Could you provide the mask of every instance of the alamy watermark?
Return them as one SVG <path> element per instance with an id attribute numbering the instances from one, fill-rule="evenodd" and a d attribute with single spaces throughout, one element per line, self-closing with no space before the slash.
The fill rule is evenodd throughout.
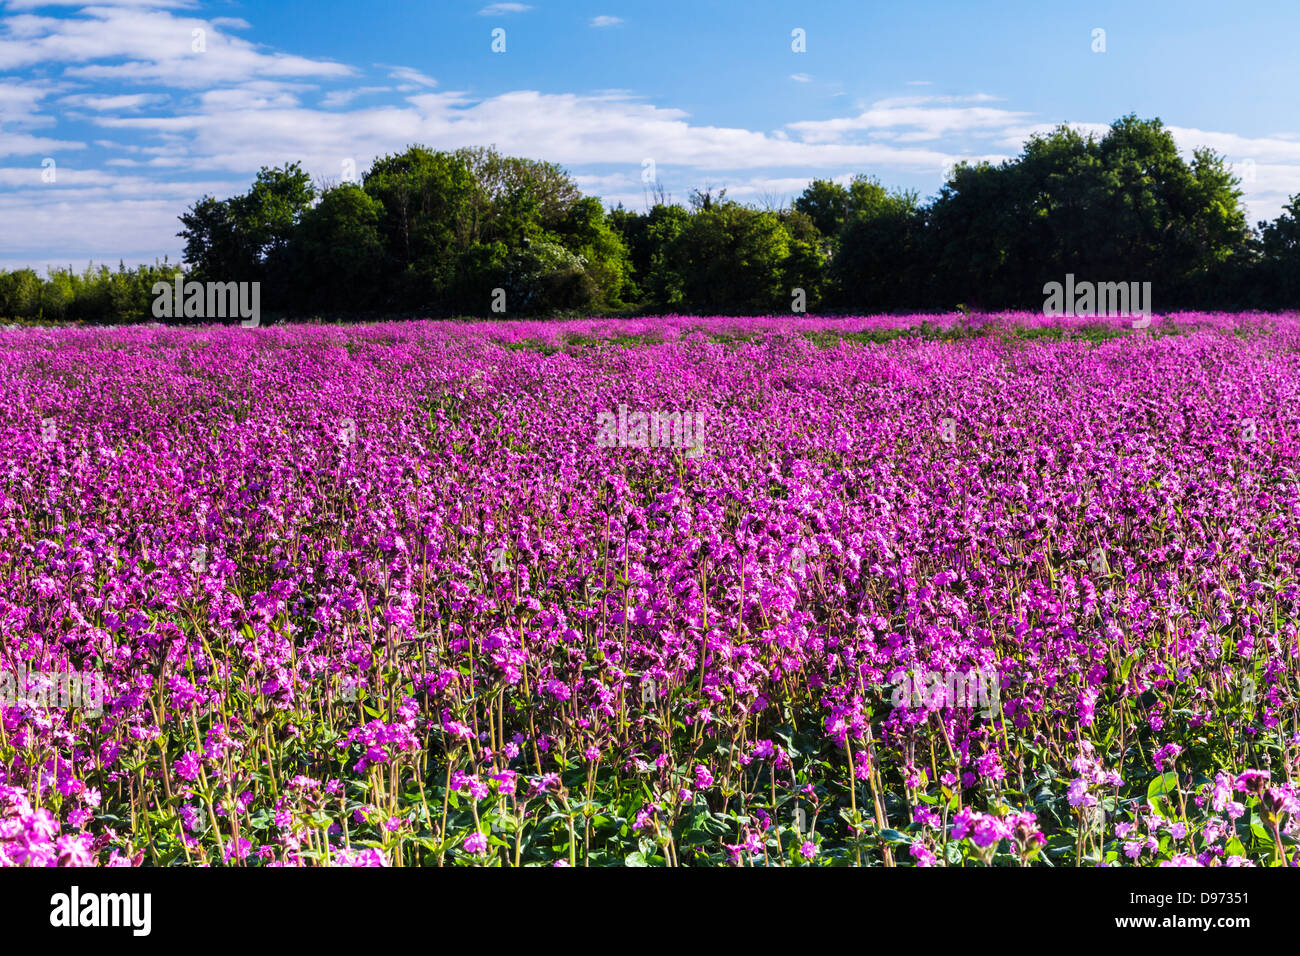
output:
<path id="1" fill-rule="evenodd" d="M 58 928 L 94 927 L 99 928 L 130 928 L 134 936 L 141 937 L 151 935 L 151 894 L 147 892 L 83 892 L 74 884 L 68 893 L 54 893 L 50 899 L 51 910 L 49 920 L 51 926 Z"/>
<path id="2" fill-rule="evenodd" d="M 896 707 L 908 706 L 914 708 L 928 707 L 934 709 L 946 707 L 972 709 L 979 708 L 984 716 L 990 718 L 1000 714 L 1000 674 L 994 665 L 986 665 L 981 668 L 909 671 L 892 683 L 891 704 Z"/>
<path id="3" fill-rule="evenodd" d="M 1096 283 L 1089 281 L 1076 282 L 1073 273 L 1068 273 L 1063 284 L 1055 281 L 1046 283 L 1042 291 L 1046 298 L 1042 312 L 1047 316 L 1138 316 L 1149 317 L 1151 313 L 1151 282 L 1106 282 Z"/>
<path id="4" fill-rule="evenodd" d="M 626 404 L 620 404 L 617 414 L 606 411 L 597 413 L 598 433 L 596 443 L 598 447 L 669 448 L 684 450 L 686 458 L 700 458 L 704 451 L 704 417 L 702 412 L 636 411 L 629 413 Z"/>
<path id="5" fill-rule="evenodd" d="M 252 328 L 260 326 L 260 282 L 210 282 L 186 281 L 178 275 L 173 283 L 159 281 L 152 286 L 152 293 L 155 297 L 152 309 L 155 318 L 240 318 L 242 326 Z"/>
<path id="6" fill-rule="evenodd" d="M 104 703 L 108 698 L 108 687 L 102 676 L 93 672 L 30 670 L 21 664 L 16 670 L 0 669 L 0 704 L 12 707 L 24 701 L 36 707 L 48 707 L 68 710 L 76 709 L 88 716 L 102 716 Z"/>

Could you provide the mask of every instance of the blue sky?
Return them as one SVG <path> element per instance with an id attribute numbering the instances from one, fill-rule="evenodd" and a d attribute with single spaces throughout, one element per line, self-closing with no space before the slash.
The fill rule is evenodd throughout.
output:
<path id="1" fill-rule="evenodd" d="M 1125 112 L 1164 119 L 1185 152 L 1204 144 L 1224 154 L 1242 177 L 1251 219 L 1272 218 L 1300 184 L 1300 6 L 1292 0 L 1259 0 L 1243 7 L 1199 0 L 1059 3 L 916 0 L 895 4 L 852 2 L 517 2 L 134 0 L 0 0 L 0 268 L 179 258 L 176 216 L 204 192 L 223 197 L 245 190 L 259 166 L 298 160 L 318 178 L 336 180 L 416 141 L 438 148 L 493 144 L 505 152 L 561 162 L 589 194 L 643 208 L 646 160 L 667 191 L 681 201 L 694 186 L 727 187 L 729 196 L 756 203 L 789 200 L 814 176 L 846 180 L 859 171 L 930 196 L 954 161 L 1014 157 L 1027 135 L 1063 122 L 1099 132 Z M 491 49 L 496 29 L 504 30 L 504 53 Z M 792 50 L 795 29 L 803 30 L 805 52 Z M 1104 30 L 1105 52 L 1095 52 L 1097 29 Z"/>

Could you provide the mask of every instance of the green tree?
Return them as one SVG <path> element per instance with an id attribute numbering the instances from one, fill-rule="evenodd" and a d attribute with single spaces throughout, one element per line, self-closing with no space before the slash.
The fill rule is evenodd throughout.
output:
<path id="1" fill-rule="evenodd" d="M 357 184 L 345 183 L 326 191 L 318 204 L 303 216 L 294 234 L 289 258 L 293 268 L 296 307 L 330 311 L 372 311 L 379 308 L 376 293 L 383 266 L 384 248 L 379 225 L 384 211 L 380 202 L 369 195 Z"/>
<path id="2" fill-rule="evenodd" d="M 683 297 L 692 308 L 716 312 L 789 312 L 791 291 L 787 284 L 786 261 L 790 253 L 790 234 L 776 213 L 756 210 L 731 201 L 721 201 L 705 193 L 698 195 L 697 210 L 672 246 L 672 260 L 681 277 Z"/>
<path id="3" fill-rule="evenodd" d="M 621 202 L 614 208 L 608 211 L 607 220 L 609 227 L 617 233 L 627 253 L 627 269 L 621 296 L 625 301 L 640 302 L 645 298 L 646 294 L 643 284 L 649 272 L 650 262 L 650 248 L 648 240 L 648 230 L 649 216 L 624 208 Z"/>
<path id="4" fill-rule="evenodd" d="M 682 206 L 661 204 L 653 207 L 646 216 L 644 246 L 646 264 L 642 289 L 654 302 L 663 307 L 676 308 L 683 306 L 686 295 L 684 277 L 676 252 L 679 240 L 691 223 L 691 214 Z"/>
<path id="5" fill-rule="evenodd" d="M 803 289 L 805 294 L 805 311 L 816 311 L 823 303 L 828 276 L 827 269 L 829 245 L 811 217 L 796 207 L 777 214 L 789 237 L 787 254 L 782 267 L 783 276 L 782 285 L 786 291 L 786 308 L 793 308 L 793 289 Z"/>
<path id="6" fill-rule="evenodd" d="M 255 251 L 248 237 L 240 231 L 230 200 L 217 200 L 209 194 L 201 198 L 179 217 L 184 227 L 177 235 L 185 240 L 183 259 L 190 267 L 189 276 L 198 281 L 248 281 L 258 273 Z"/>
<path id="7" fill-rule="evenodd" d="M 510 312 L 534 314 L 557 311 L 590 310 L 598 306 L 600 291 L 588 271 L 586 261 L 557 242 L 529 240 L 508 256 L 500 286 L 507 294 L 506 303 Z"/>
<path id="8" fill-rule="evenodd" d="M 52 269 L 43 285 L 40 312 L 42 318 L 55 321 L 61 321 L 75 316 L 69 314 L 76 297 L 76 287 L 75 274 L 70 268 L 65 269 Z"/>
<path id="9" fill-rule="evenodd" d="M 43 285 L 41 279 L 34 270 L 28 268 L 7 272 L 0 271 L 0 317 L 18 319 L 33 319 L 39 317 L 42 301 Z"/>
<path id="10" fill-rule="evenodd" d="M 838 235 L 850 211 L 850 192 L 845 187 L 830 180 L 818 179 L 812 181 L 794 201 L 794 209 L 808 216 L 821 235 L 829 239 Z"/>
<path id="11" fill-rule="evenodd" d="M 401 154 L 378 159 L 363 177 L 364 192 L 381 205 L 380 233 L 386 253 L 385 266 L 379 278 L 385 288 L 384 300 L 394 308 L 419 308 L 437 305 L 463 276 L 458 271 L 462 258 L 480 238 L 479 211 L 475 209 L 476 184 L 470 170 L 457 157 L 414 145 Z"/>
<path id="12" fill-rule="evenodd" d="M 273 267 L 286 250 L 301 219 L 310 208 L 317 195 L 309 176 L 298 163 L 289 163 L 282 167 L 262 167 L 248 193 L 230 200 L 231 214 L 257 262 Z"/>
<path id="13" fill-rule="evenodd" d="M 502 239 L 515 246 L 526 235 L 532 235 L 523 225 L 531 220 L 542 231 L 555 231 L 570 214 L 571 207 L 582 198 L 580 190 L 566 171 L 558 164 L 516 157 L 507 157 L 490 147 L 461 148 L 452 155 L 469 170 L 477 187 L 473 199 L 477 225 L 484 231 L 474 239 Z"/>
<path id="14" fill-rule="evenodd" d="M 265 283 L 260 295 L 263 307 L 282 308 L 291 305 L 293 277 L 286 253 L 298 224 L 317 195 L 307 173 L 295 162 L 279 167 L 262 167 L 248 193 L 220 201 L 209 195 L 200 199 L 180 218 L 184 228 L 177 234 L 185 240 L 184 260 L 191 265 L 190 278 L 202 282 L 257 281 Z"/>
<path id="15" fill-rule="evenodd" d="M 876 183 L 858 179 L 854 206 L 840 233 L 829 270 L 835 289 L 834 301 L 838 305 L 858 311 L 871 312 L 918 308 L 929 294 L 930 256 L 927 242 L 925 210 L 919 205 L 916 193 L 908 191 L 887 192 Z"/>
<path id="16" fill-rule="evenodd" d="M 609 222 L 599 200 L 594 197 L 586 197 L 573 203 L 559 227 L 559 234 L 565 247 L 585 262 L 585 270 L 590 277 L 596 291 L 596 308 L 619 307 L 623 304 L 622 294 L 631 270 L 628 250 L 621 236 Z"/>
<path id="17" fill-rule="evenodd" d="M 992 306 L 1040 307 L 1044 281 L 1060 281 L 1068 271 L 1084 281 L 1151 281 L 1154 299 L 1165 308 L 1190 300 L 1209 275 L 1218 274 L 1229 260 L 1247 261 L 1250 239 L 1236 183 L 1221 158 L 1207 150 L 1197 150 L 1190 165 L 1180 156 L 1172 137 L 1159 120 L 1140 120 L 1130 115 L 1117 120 L 1100 140 L 1062 126 L 1045 136 L 1031 137 L 1019 158 L 1000 164 L 959 165 L 932 205 L 930 214 L 937 268 L 949 306 L 958 300 Z"/>
<path id="18" fill-rule="evenodd" d="M 1282 213 L 1270 223 L 1260 223 L 1262 252 L 1264 259 L 1258 272 L 1259 281 L 1263 286 L 1263 300 L 1270 306 L 1291 309 L 1300 308 L 1300 194 L 1296 194 L 1284 205 Z"/>

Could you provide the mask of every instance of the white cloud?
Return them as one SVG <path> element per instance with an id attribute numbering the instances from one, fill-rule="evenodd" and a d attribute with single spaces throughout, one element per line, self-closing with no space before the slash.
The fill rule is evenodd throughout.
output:
<path id="1" fill-rule="evenodd" d="M 0 121 L 13 125 L 30 126 L 46 126 L 55 124 L 53 117 L 43 115 L 39 112 L 40 102 L 54 91 L 49 85 L 38 82 L 28 83 L 0 80 Z"/>
<path id="2" fill-rule="evenodd" d="M 594 28 L 602 28 L 614 26 L 623 23 L 622 19 L 616 16 L 604 15 L 600 15 L 593 18 L 590 22 L 590 26 Z"/>
<path id="3" fill-rule="evenodd" d="M 603 196 L 608 193 L 623 191 L 636 190 L 641 187 L 639 173 L 628 172 L 601 175 L 597 174 L 577 174 L 573 178 L 585 194 Z"/>
<path id="4" fill-rule="evenodd" d="M 59 102 L 68 107 L 89 109 L 100 112 L 137 110 L 145 106 L 167 102 L 168 96 L 161 94 L 151 94 L 137 93 L 135 94 L 103 95 L 97 94 L 77 94 L 63 97 Z"/>
<path id="5" fill-rule="evenodd" d="M 294 107 L 300 103 L 299 97 L 280 84 L 261 82 L 249 82 L 236 87 L 204 91 L 197 96 L 202 109 L 210 111 L 261 110 Z"/>
<path id="6" fill-rule="evenodd" d="M 93 195 L 102 198 L 115 194 L 153 197 L 186 195 L 203 184 L 193 181 L 181 183 L 161 183 L 149 178 L 119 175 L 99 169 L 73 167 L 60 164 L 55 167 L 54 182 L 43 182 L 41 166 L 0 166 L 0 185 L 20 189 L 28 186 L 32 191 L 28 196 L 35 198 L 41 195 L 57 194 L 64 198 Z M 93 194 L 86 191 L 92 188 L 96 189 Z M 226 185 L 213 182 L 207 185 Z"/>
<path id="7" fill-rule="evenodd" d="M 877 101 L 871 105 L 882 108 L 891 108 L 915 106 L 926 106 L 938 104 L 981 103 L 998 101 L 1002 99 L 986 93 L 977 93 L 964 95 L 920 95 L 886 98 Z"/>
<path id="8" fill-rule="evenodd" d="M 198 6 L 197 0 L 94 0 L 93 6 L 108 8 L 108 7 L 147 7 L 163 9 L 189 9 Z M 89 5 L 88 0 L 5 0 L 6 7 L 11 10 L 27 10 L 48 7 L 85 7 Z"/>
<path id="9" fill-rule="evenodd" d="M 1054 128 L 1039 115 L 1013 109 L 990 94 L 893 96 L 842 110 L 850 115 L 792 122 L 768 131 L 694 122 L 689 114 L 618 88 L 575 93 L 516 90 L 486 96 L 439 88 L 437 80 L 414 67 L 378 63 L 364 86 L 354 66 L 282 53 L 230 34 L 249 27 L 242 19 L 191 17 L 192 3 L 100 0 L 67 17 L 44 16 L 40 8 L 83 4 L 9 0 L 0 24 L 0 70 L 33 67 L 42 77 L 0 79 L 0 263 L 98 259 L 140 261 L 179 251 L 176 216 L 206 191 L 223 197 L 245 190 L 258 167 L 299 160 L 312 175 L 337 178 L 340 161 L 350 158 L 361 172 L 374 158 L 419 142 L 441 150 L 488 143 L 509 154 L 554 160 L 575 171 L 580 187 L 610 203 L 643 206 L 642 159 L 654 158 L 661 182 L 681 201 L 691 186 L 713 183 L 750 202 L 795 195 L 813 177 L 847 179 L 856 171 L 919 184 L 961 159 L 998 161 L 1019 153 L 1028 134 Z M 1208 144 L 1253 177 L 1243 186 L 1253 219 L 1274 217 L 1287 197 L 1300 191 L 1300 135 L 1284 132 L 1256 138 L 1187 127 L 1170 127 L 1181 151 Z M 108 154 L 96 162 L 78 137 L 60 136 L 59 119 L 81 120 L 100 131 L 94 145 Z M 527 4 L 492 4 L 479 11 L 487 16 L 526 12 Z M 40 183 L 41 158 L 58 159 L 57 183 Z M 191 51 L 191 29 L 205 29 L 206 52 Z M 1104 134 L 1109 124 L 1080 123 L 1078 128 Z M 322 91 L 321 84 L 350 78 L 345 88 Z M 612 26 L 618 18 L 602 14 L 591 26 Z M 813 76 L 796 72 L 790 80 L 811 83 Z"/>
<path id="10" fill-rule="evenodd" d="M 342 77 L 354 74 L 353 68 L 333 62 L 262 50 L 255 44 L 222 31 L 222 26 L 247 26 L 246 22 L 222 18 L 214 20 L 177 16 L 167 11 L 135 7 L 94 5 L 82 9 L 79 17 L 46 17 L 24 13 L 0 20 L 0 69 L 8 70 L 48 63 L 63 65 L 65 76 L 90 80 L 119 80 L 137 85 L 149 82 L 184 88 L 195 88 L 265 77 Z M 121 59 L 127 62 L 107 64 L 92 61 Z"/>
<path id="11" fill-rule="evenodd" d="M 172 238 L 180 227 L 177 215 L 206 192 L 223 197 L 248 188 L 243 179 L 195 179 L 173 182 L 159 181 L 151 176 L 113 174 L 104 170 L 75 168 L 58 164 L 54 183 L 41 182 L 41 168 L 0 166 L 0 224 L 22 223 L 21 231 L 12 232 L 0 225 L 0 268 L 34 267 L 42 272 L 48 265 L 84 268 L 89 260 L 116 267 L 120 259 L 129 265 L 152 261 L 170 252 L 173 262 L 179 257 L 180 241 Z"/>
<path id="12" fill-rule="evenodd" d="M 181 207 L 171 198 L 139 199 L 106 198 L 98 200 L 18 197 L 10 193 L 0 193 L 0 220 L 23 222 L 25 229 L 19 245 L 13 236 L 0 234 L 0 268 L 32 267 L 42 272 L 48 265 L 83 267 L 91 260 L 116 266 L 120 259 L 130 265 L 160 259 L 168 247 L 172 250 L 171 260 L 178 261 L 179 240 L 163 241 L 160 237 L 170 237 L 179 227 L 176 217 Z"/>
<path id="13" fill-rule="evenodd" d="M 1189 157 L 1195 147 L 1208 147 L 1223 156 L 1243 182 L 1240 187 L 1249 215 L 1249 222 L 1253 225 L 1257 219 L 1271 219 L 1277 216 L 1290 197 L 1300 193 L 1300 142 L 1287 136 L 1247 137 L 1236 134 L 1169 125 L 1169 130 L 1180 150 Z"/>
<path id="14" fill-rule="evenodd" d="M 392 67 L 388 74 L 390 78 L 409 85 L 413 88 L 420 87 L 434 87 L 438 85 L 436 80 L 413 68 L 402 66 Z"/>
<path id="15" fill-rule="evenodd" d="M 807 143 L 843 143 L 859 133 L 873 134 L 901 142 L 926 142 L 957 134 L 992 134 L 1017 124 L 1023 124 L 1031 114 L 991 107 L 957 105 L 965 103 L 983 103 L 995 99 L 985 94 L 975 94 L 968 96 L 921 96 L 889 98 L 876 101 L 856 116 L 814 121 L 799 121 L 787 125 Z"/>
<path id="16" fill-rule="evenodd" d="M 358 97 L 378 93 L 391 91 L 393 87 L 383 86 L 365 86 L 354 89 L 333 91 L 323 94 L 319 105 L 326 108 L 344 107 Z"/>
<path id="17" fill-rule="evenodd" d="M 532 9 L 531 5 L 512 2 L 499 2 L 497 3 L 492 3 L 480 9 L 477 13 L 482 16 L 497 16 L 518 13 L 522 13 Z"/>
<path id="18" fill-rule="evenodd" d="M 594 96 L 517 91 L 477 100 L 457 92 L 430 92 L 409 96 L 404 106 L 387 105 L 335 113 L 309 109 L 235 109 L 213 105 L 207 109 L 165 116 L 96 118 L 95 123 L 120 135 L 127 131 L 168 139 L 183 146 L 195 167 L 251 171 L 266 163 L 292 159 L 334 168 L 337 156 L 356 156 L 368 144 L 372 152 L 398 151 L 414 141 L 445 149 L 492 143 L 504 152 L 548 159 L 574 166 L 622 162 L 639 168 L 642 158 L 706 169 L 748 169 L 768 166 L 812 168 L 880 163 L 917 169 L 936 168 L 951 157 L 937 149 L 870 144 L 808 143 L 746 129 L 693 125 L 683 111 L 646 104 L 608 92 Z"/>
<path id="19" fill-rule="evenodd" d="M 48 128 L 56 124 L 54 117 L 40 113 L 41 102 L 55 91 L 52 86 L 40 82 L 28 83 L 0 80 L 0 157 L 15 156 L 43 156 L 60 151 L 85 149 L 86 143 L 33 134 L 30 130 Z"/>

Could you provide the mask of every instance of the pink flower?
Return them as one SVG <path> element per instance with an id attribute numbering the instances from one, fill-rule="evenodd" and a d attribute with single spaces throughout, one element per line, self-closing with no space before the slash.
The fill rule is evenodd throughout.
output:
<path id="1" fill-rule="evenodd" d="M 179 775 L 190 782 L 194 782 L 198 780 L 201 770 L 201 756 L 193 751 L 189 751 L 173 762 L 173 766 Z"/>
<path id="2" fill-rule="evenodd" d="M 913 843 L 909 849 L 909 853 L 916 862 L 917 867 L 931 867 L 936 865 L 937 861 L 935 854 L 931 851 L 922 843 Z"/>
<path id="3" fill-rule="evenodd" d="M 225 844 L 224 861 L 228 863 L 233 859 L 243 860 L 247 858 L 250 852 L 252 845 L 250 841 L 241 837 L 237 839 L 227 840 Z"/>
<path id="4" fill-rule="evenodd" d="M 389 864 L 382 851 L 378 848 L 365 848 L 358 850 L 345 847 L 334 852 L 332 856 L 332 865 L 336 867 L 385 867 Z"/>

